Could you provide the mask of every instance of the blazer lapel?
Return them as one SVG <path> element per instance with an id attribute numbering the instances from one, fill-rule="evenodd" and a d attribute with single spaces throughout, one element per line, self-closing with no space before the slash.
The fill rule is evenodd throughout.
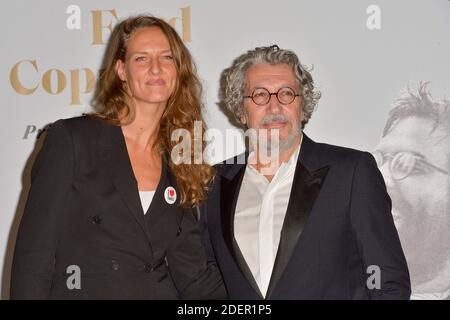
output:
<path id="1" fill-rule="evenodd" d="M 175 179 L 169 171 L 169 170 L 166 158 L 163 155 L 162 160 L 162 170 L 160 180 L 157 187 L 152 201 L 148 210 L 145 215 L 149 226 L 157 226 L 157 220 L 167 215 L 167 210 L 179 209 L 179 195 L 178 190 L 175 183 Z M 169 203 L 167 199 L 165 194 L 168 187 L 172 187 L 176 195 L 176 199 L 174 203 Z"/>
<path id="2" fill-rule="evenodd" d="M 104 124 L 102 134 L 100 138 L 99 149 L 104 160 L 104 167 L 111 179 L 114 185 L 128 207 L 129 211 L 142 229 L 148 241 L 151 249 L 150 236 L 149 231 L 147 227 L 138 191 L 137 182 L 134 175 L 128 153 L 124 137 L 121 128 L 118 126 Z M 100 148 L 105 145 L 104 149 Z"/>
<path id="3" fill-rule="evenodd" d="M 314 167 L 315 163 L 314 146 L 314 142 L 304 135 L 299 157 L 295 172 L 290 196 L 285 218 L 283 223 L 279 245 L 266 297 L 267 298 L 271 296 L 286 267 L 303 231 L 309 215 L 324 182 L 330 166 L 326 166 L 310 172 L 303 163 L 307 163 Z"/>
<path id="4" fill-rule="evenodd" d="M 221 215 L 222 233 L 226 244 L 234 260 L 250 284 L 262 299 L 263 297 L 250 269 L 245 260 L 234 236 L 234 223 L 235 211 L 238 199 L 239 192 L 246 168 L 246 164 L 237 164 L 233 165 L 232 172 L 228 172 L 228 175 L 224 175 L 220 181 L 220 203 Z"/>

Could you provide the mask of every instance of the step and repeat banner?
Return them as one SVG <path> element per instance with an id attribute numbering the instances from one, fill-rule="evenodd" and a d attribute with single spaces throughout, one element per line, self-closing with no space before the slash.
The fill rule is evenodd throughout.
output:
<path id="1" fill-rule="evenodd" d="M 313 140 L 370 151 L 376 157 L 393 202 L 393 213 L 410 270 L 414 298 L 450 298 L 450 100 L 450 0 L 304 0 L 300 1 L 222 0 L 104 0 L 90 1 L 16 0 L 1 4 L 2 58 L 0 69 L 2 108 L 0 174 L 0 266 L 2 299 L 8 299 L 12 256 L 18 227 L 28 192 L 31 166 L 42 139 L 38 139 L 40 131 L 48 124 L 58 119 L 76 116 L 90 110 L 91 99 L 106 43 L 113 27 L 119 20 L 135 14 L 149 13 L 164 19 L 174 26 L 194 56 L 204 88 L 205 116 L 209 127 L 224 133 L 236 133 L 236 139 L 223 143 L 218 139 L 213 142 L 214 150 L 210 162 L 215 163 L 242 152 L 245 146 L 239 131 L 220 108 L 219 91 L 221 73 L 239 55 L 252 48 L 276 44 L 280 47 L 296 51 L 304 65 L 309 66 L 317 87 L 322 92 L 322 97 L 305 131 Z"/>

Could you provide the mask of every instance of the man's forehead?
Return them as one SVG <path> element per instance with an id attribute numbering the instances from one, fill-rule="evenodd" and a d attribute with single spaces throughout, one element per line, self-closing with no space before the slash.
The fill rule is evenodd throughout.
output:
<path id="1" fill-rule="evenodd" d="M 257 86 L 268 87 L 272 86 L 274 87 L 285 86 L 296 87 L 292 89 L 297 89 L 298 85 L 298 82 L 292 69 L 292 67 L 287 64 L 277 64 L 273 65 L 267 64 L 255 64 L 250 67 L 247 71 L 246 76 L 246 83 L 249 88 L 259 87 Z"/>
<path id="2" fill-rule="evenodd" d="M 248 79 L 270 79 L 275 77 L 278 78 L 286 78 L 290 79 L 295 80 L 295 75 L 292 67 L 287 64 L 255 64 L 249 67 L 247 71 L 246 75 Z"/>

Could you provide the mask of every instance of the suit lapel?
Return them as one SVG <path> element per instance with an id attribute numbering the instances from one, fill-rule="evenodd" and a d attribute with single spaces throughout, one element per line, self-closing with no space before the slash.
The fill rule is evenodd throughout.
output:
<path id="1" fill-rule="evenodd" d="M 148 210 L 145 215 L 146 219 L 148 219 L 148 225 L 151 230 L 151 226 L 158 226 L 157 221 L 161 218 L 167 215 L 167 211 L 175 209 L 178 210 L 179 206 L 179 196 L 178 190 L 175 184 L 175 179 L 169 171 L 169 170 L 166 158 L 163 155 L 162 160 L 162 170 L 160 180 L 157 187 L 152 201 Z M 166 200 L 165 195 L 166 191 L 168 187 L 172 187 L 175 191 L 176 196 L 176 201 L 171 204 Z"/>
<path id="2" fill-rule="evenodd" d="M 138 191 L 137 182 L 134 175 L 128 153 L 124 137 L 121 128 L 118 126 L 104 124 L 99 143 L 99 151 L 104 160 L 104 168 L 107 172 L 117 190 L 128 207 L 130 213 L 141 227 L 148 241 L 151 249 L 150 234 L 146 224 L 144 215 Z"/>
<path id="3" fill-rule="evenodd" d="M 239 192 L 244 175 L 245 174 L 246 164 L 238 164 L 233 168 L 233 172 L 227 177 L 222 177 L 220 187 L 220 201 L 221 213 L 222 231 L 225 242 L 234 260 L 250 284 L 262 299 L 263 298 L 251 271 L 245 260 L 234 236 L 234 223 L 235 211 L 238 198 Z"/>
<path id="4" fill-rule="evenodd" d="M 285 218 L 283 223 L 279 245 L 266 297 L 270 297 L 284 272 L 294 250 L 299 240 L 309 216 L 309 214 L 318 196 L 329 169 L 329 166 L 322 167 L 316 170 L 309 171 L 303 163 L 309 164 L 310 168 L 315 166 L 314 142 L 304 135 L 299 157 L 297 163 Z"/>

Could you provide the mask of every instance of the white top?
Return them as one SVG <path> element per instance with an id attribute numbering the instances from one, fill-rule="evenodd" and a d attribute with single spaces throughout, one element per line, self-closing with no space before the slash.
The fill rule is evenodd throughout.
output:
<path id="1" fill-rule="evenodd" d="M 150 206 L 151 203 L 155 193 L 154 189 L 153 191 L 139 191 L 139 195 L 141 200 L 141 202 L 143 209 L 145 215 L 147 211 Z"/>
<path id="2" fill-rule="evenodd" d="M 263 296 L 266 296 L 280 240 L 281 229 L 284 221 L 291 191 L 296 166 L 301 146 L 301 142 L 287 163 L 282 163 L 276 172 L 271 182 L 251 165 L 247 165 L 244 175 L 236 207 L 234 226 L 236 240 L 243 255 Z M 254 151 L 248 157 L 254 156 Z"/>

